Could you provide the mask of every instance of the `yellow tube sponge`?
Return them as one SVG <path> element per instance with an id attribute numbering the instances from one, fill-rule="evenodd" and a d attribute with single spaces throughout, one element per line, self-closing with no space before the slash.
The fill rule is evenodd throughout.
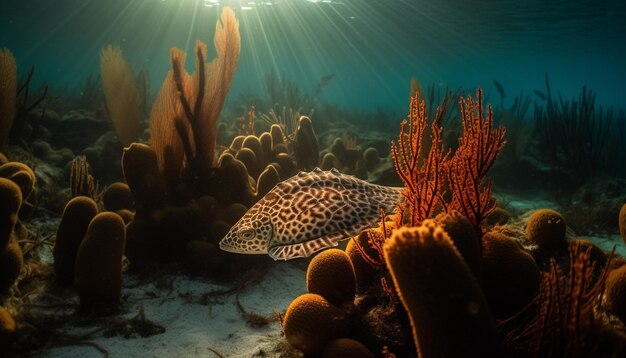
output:
<path id="1" fill-rule="evenodd" d="M 18 218 L 18 213 L 22 203 L 22 196 L 20 188 L 11 180 L 0 177 L 0 249 L 3 249 L 8 243 Z"/>
<path id="2" fill-rule="evenodd" d="M 92 220 L 98 213 L 98 208 L 96 202 L 91 198 L 84 196 L 79 196 L 70 200 L 64 209 L 59 226 L 57 231 L 55 244 L 53 250 L 55 277 L 56 283 L 62 286 L 72 286 L 74 278 L 76 254 L 82 241 L 86 234 L 89 225 Z"/>
<path id="3" fill-rule="evenodd" d="M 409 315 L 415 342 L 420 357 L 487 357 L 496 356 L 499 350 L 495 321 L 474 276 L 445 231 L 432 220 L 425 220 L 421 227 L 404 227 L 396 230 L 385 244 L 384 248 L 385 260 L 400 298 Z"/>
<path id="4" fill-rule="evenodd" d="M 119 215 L 112 212 L 104 212 L 95 216 L 89 225 L 86 235 L 80 246 L 76 259 L 74 287 L 79 296 L 82 309 L 98 308 L 102 305 L 114 305 L 118 303 L 121 295 L 122 258 L 125 240 L 125 229 L 123 220 Z"/>

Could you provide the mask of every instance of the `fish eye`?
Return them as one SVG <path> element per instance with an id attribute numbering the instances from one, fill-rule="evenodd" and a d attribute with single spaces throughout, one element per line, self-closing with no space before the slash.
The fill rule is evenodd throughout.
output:
<path id="1" fill-rule="evenodd" d="M 241 238 L 245 240 L 250 240 L 254 238 L 255 237 L 255 233 L 254 229 L 245 229 L 241 231 L 239 235 L 240 237 Z"/>

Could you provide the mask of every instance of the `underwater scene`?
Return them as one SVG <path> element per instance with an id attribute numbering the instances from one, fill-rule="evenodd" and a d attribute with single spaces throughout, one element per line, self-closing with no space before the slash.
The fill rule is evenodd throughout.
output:
<path id="1" fill-rule="evenodd" d="M 25 0 L 0 3 L 0 357 L 156 357 L 279 358 L 548 357 L 626 357 L 626 1 L 377 0 Z"/>

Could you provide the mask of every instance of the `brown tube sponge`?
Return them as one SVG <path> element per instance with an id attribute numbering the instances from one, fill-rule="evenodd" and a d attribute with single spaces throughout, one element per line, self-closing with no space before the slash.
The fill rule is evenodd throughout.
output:
<path id="1" fill-rule="evenodd" d="M 118 303 L 121 295 L 122 255 L 124 250 L 125 236 L 124 222 L 120 216 L 112 212 L 104 212 L 95 216 L 89 225 L 86 236 L 81 244 L 76 258 L 74 286 L 80 298 L 81 308 L 97 308 L 101 305 L 114 305 Z"/>
<path id="2" fill-rule="evenodd" d="M 12 235 L 7 245 L 0 249 L 0 294 L 8 291 L 18 277 L 23 265 L 23 254 L 14 234 Z"/>
<path id="3" fill-rule="evenodd" d="M 11 180 L 0 177 L 0 249 L 4 249 L 8 243 L 18 218 L 18 214 L 22 201 L 22 196 L 20 188 Z"/>
<path id="4" fill-rule="evenodd" d="M 57 231 L 55 244 L 53 250 L 55 275 L 57 284 L 65 287 L 72 286 L 74 279 L 76 255 L 80 245 L 87 232 L 87 228 L 94 217 L 98 214 L 98 210 L 96 202 L 91 198 L 84 196 L 79 196 L 70 200 L 64 209 L 59 226 Z"/>
<path id="5" fill-rule="evenodd" d="M 31 168 L 24 164 L 20 162 L 9 162 L 5 164 L 0 166 L 0 177 L 6 178 L 16 183 L 19 187 L 21 191 L 22 197 L 25 201 L 29 197 L 33 190 L 36 182 L 36 178 L 34 173 Z"/>
<path id="6" fill-rule="evenodd" d="M 413 331 L 413 335 L 420 357 L 489 357 L 498 355 L 498 342 L 495 322 L 484 297 L 472 273 L 445 231 L 432 220 L 426 220 L 421 227 L 404 227 L 396 230 L 384 246 L 385 259 L 400 298 L 409 315 Z"/>
<path id="7" fill-rule="evenodd" d="M 452 210 L 448 213 L 439 214 L 434 220 L 441 225 L 452 241 L 457 249 L 468 265 L 477 279 L 480 279 L 481 244 L 480 239 L 472 223 L 467 218 L 457 211 Z"/>
<path id="8" fill-rule="evenodd" d="M 311 170 L 319 165 L 319 146 L 316 135 L 315 135 L 310 118 L 302 115 L 299 120 L 297 129 L 295 133 L 295 144 L 294 153 L 298 167 L 299 169 Z"/>
<path id="9" fill-rule="evenodd" d="M 332 304 L 338 307 L 343 307 L 344 304 L 353 304 L 356 288 L 356 282 L 355 273 L 351 261 L 344 251 L 337 249 L 327 249 L 314 257 L 311 261 L 307 270 L 306 279 L 307 289 L 309 293 L 319 294 L 328 300 Z"/>
<path id="10" fill-rule="evenodd" d="M 499 232 L 494 231 L 486 233 L 483 237 L 482 277 L 481 284 L 491 310 L 497 319 L 507 319 L 520 311 L 533 300 L 539 292 L 542 277 L 538 266 L 531 255 L 525 251 L 519 242 Z"/>
<path id="11" fill-rule="evenodd" d="M 165 184 L 159 171 L 156 154 L 154 150 L 145 144 L 138 143 L 134 143 L 124 149 L 122 160 L 123 173 L 127 183 L 133 194 L 135 200 L 135 204 L 138 210 L 144 209 L 148 210 L 147 215 L 150 215 L 150 211 L 163 205 L 165 189 Z"/>
<path id="12" fill-rule="evenodd" d="M 329 303 L 326 299 L 319 295 L 309 293 L 297 297 L 289 306 L 284 317 L 283 326 L 283 331 L 288 342 L 294 347 L 304 352 L 305 356 L 319 356 L 327 344 L 331 341 L 337 338 L 345 337 L 349 334 L 350 328 L 346 315 L 342 310 Z"/>
<path id="13" fill-rule="evenodd" d="M 15 336 L 16 328 L 16 323 L 13 318 L 9 313 L 4 307 L 0 307 L 0 355 L 5 353 L 9 356 L 13 356 L 10 353 L 9 347 Z"/>
<path id="14" fill-rule="evenodd" d="M 134 208 L 134 202 L 132 193 L 128 185 L 124 183 L 120 182 L 116 182 L 109 185 L 106 189 L 103 194 L 102 200 L 104 207 L 107 211 L 116 211 L 124 209 L 133 210 Z"/>

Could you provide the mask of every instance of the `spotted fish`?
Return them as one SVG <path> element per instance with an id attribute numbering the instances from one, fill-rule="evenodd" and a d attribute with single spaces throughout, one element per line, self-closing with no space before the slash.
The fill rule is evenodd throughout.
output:
<path id="1" fill-rule="evenodd" d="M 362 230 L 376 224 L 379 219 L 380 208 L 390 213 L 402 197 L 401 188 L 388 187 L 372 184 L 349 175 L 342 174 L 336 170 L 326 171 L 317 168 L 309 172 L 302 172 L 278 184 L 259 201 L 249 209 L 220 242 L 220 248 L 225 251 L 244 254 L 267 254 L 275 260 L 286 260 L 308 256 L 325 248 L 337 246 L 339 241 L 355 235 Z"/>

